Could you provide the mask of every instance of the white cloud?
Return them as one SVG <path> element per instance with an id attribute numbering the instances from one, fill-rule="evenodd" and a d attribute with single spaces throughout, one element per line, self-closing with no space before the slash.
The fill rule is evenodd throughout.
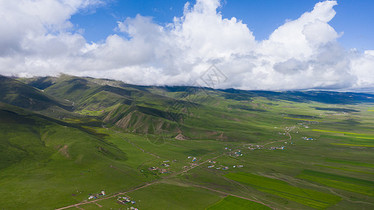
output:
<path id="1" fill-rule="evenodd" d="M 266 89 L 276 90 L 283 89 L 325 88 L 357 88 L 374 86 L 374 54 L 371 50 L 364 53 L 349 51 L 341 47 L 338 41 L 340 35 L 328 23 L 336 14 L 333 8 L 337 4 L 336 0 L 317 3 L 312 11 L 305 13 L 295 20 L 289 20 L 273 32 L 267 40 L 258 41 L 246 25 L 234 17 L 225 19 L 217 10 L 221 6 L 219 0 L 197 0 L 195 6 L 186 3 L 183 16 L 174 18 L 173 22 L 163 26 L 156 24 L 151 17 L 137 16 L 118 23 L 117 33 L 109 36 L 101 43 L 88 43 L 69 20 L 72 15 L 90 7 L 100 5 L 103 1 L 93 0 L 71 0 L 67 1 L 51 0 L 28 0 L 14 1 L 0 0 L 0 73 L 7 75 L 55 75 L 61 72 L 82 76 L 89 76 L 119 79 L 130 83 L 150 85 L 193 85 L 213 62 L 227 76 L 227 80 L 219 84 L 219 88 Z"/>
<path id="2" fill-rule="evenodd" d="M 364 55 L 358 54 L 357 51 L 353 57 L 351 64 L 351 70 L 352 74 L 357 76 L 357 82 L 352 86 L 355 88 L 362 88 L 373 87 L 374 79 L 374 50 L 369 50 L 364 52 Z"/>

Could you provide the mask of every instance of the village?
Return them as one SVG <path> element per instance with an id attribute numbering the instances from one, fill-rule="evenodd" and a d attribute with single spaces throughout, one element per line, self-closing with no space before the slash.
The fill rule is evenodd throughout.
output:
<path id="1" fill-rule="evenodd" d="M 307 125 L 319 123 L 314 121 L 308 122 L 297 123 L 297 125 L 284 128 L 284 132 L 280 132 L 277 134 L 284 136 L 288 136 L 290 141 L 278 140 L 267 143 L 263 145 L 255 144 L 246 144 L 244 148 L 250 151 L 261 150 L 280 150 L 282 151 L 287 149 L 286 145 L 290 146 L 294 144 L 292 140 L 291 132 L 299 133 L 299 126 L 306 128 L 310 127 Z M 149 171 L 156 172 L 159 174 L 170 174 L 173 172 L 170 170 L 172 163 L 177 162 L 177 160 L 165 160 L 160 162 L 158 166 L 153 166 L 148 168 Z M 240 165 L 233 165 L 229 166 L 217 163 L 217 161 L 209 160 L 207 168 L 209 169 L 222 170 L 226 170 L 238 168 L 242 168 L 245 166 L 238 164 Z M 226 155 L 237 158 L 242 157 L 245 153 L 243 153 L 242 149 L 235 148 L 231 148 L 227 146 L 223 148 L 225 152 L 223 153 Z M 187 156 L 187 160 L 188 165 L 185 165 L 181 168 L 185 171 L 195 167 L 202 163 L 198 164 L 200 159 L 199 157 L 191 156 Z M 307 141 L 316 140 L 309 137 L 303 137 L 301 138 Z M 276 146 L 269 146 L 275 143 L 279 144 Z"/>
<path id="2" fill-rule="evenodd" d="M 136 201 L 127 196 L 119 196 L 116 201 L 120 204 L 123 205 L 131 205 L 128 209 L 133 210 L 140 210 L 132 205 L 136 205 Z M 106 196 L 106 194 L 104 190 L 101 190 L 101 192 L 96 194 L 89 194 L 88 200 L 93 200 L 101 198 L 105 196 Z"/>
<path id="3" fill-rule="evenodd" d="M 162 167 L 163 167 L 165 168 L 161 168 L 154 166 L 148 168 L 149 171 L 153 171 L 156 172 L 156 171 L 161 174 L 171 173 L 171 171 L 169 169 L 171 163 L 170 160 L 164 160 L 166 161 L 161 161 L 163 162 L 159 165 Z M 173 160 L 172 162 L 177 162 L 177 160 Z"/>
<path id="4" fill-rule="evenodd" d="M 117 199 L 117 203 L 124 205 L 130 204 L 131 205 L 135 205 L 136 203 L 136 201 L 130 199 L 132 198 L 126 196 L 122 197 L 120 195 Z M 128 209 L 134 210 L 138 210 L 139 209 L 133 206 L 132 206 Z"/>
<path id="5" fill-rule="evenodd" d="M 88 200 L 97 199 L 98 198 L 106 195 L 104 190 L 103 189 L 100 193 L 96 194 L 89 194 Z"/>
<path id="6" fill-rule="evenodd" d="M 291 127 L 285 127 L 284 132 L 280 132 L 277 134 L 284 136 L 288 136 L 290 140 L 276 140 L 266 143 L 262 145 L 256 144 L 244 144 L 240 146 L 230 146 L 226 144 L 222 149 L 222 154 L 213 158 L 209 158 L 207 159 L 202 156 L 201 157 L 192 155 L 186 156 L 184 161 L 179 162 L 177 159 L 163 160 L 156 162 L 154 166 L 148 167 L 148 171 L 155 172 L 154 175 L 161 174 L 170 174 L 170 175 L 183 173 L 188 171 L 196 167 L 203 165 L 209 170 L 214 170 L 225 171 L 239 169 L 245 167 L 244 164 L 231 164 L 223 163 L 216 158 L 224 155 L 232 158 L 238 160 L 244 156 L 248 155 L 257 150 L 286 150 L 286 145 L 289 146 L 293 145 L 292 139 L 291 132 L 298 133 L 298 126 L 293 126 Z M 127 196 L 118 196 L 116 200 L 118 204 L 126 206 L 130 210 L 139 210 L 135 205 L 138 203 L 133 199 L 126 195 Z M 89 194 L 88 200 L 96 200 L 107 199 L 101 197 L 106 196 L 105 190 L 101 190 L 100 193 L 94 194 Z M 313 141 L 317 139 L 310 137 L 304 136 L 300 138 L 306 141 Z M 178 168 L 181 163 L 184 163 L 182 167 L 182 171 L 179 171 Z M 306 125 L 297 123 L 305 128 Z M 143 172 L 143 169 L 140 170 Z"/>

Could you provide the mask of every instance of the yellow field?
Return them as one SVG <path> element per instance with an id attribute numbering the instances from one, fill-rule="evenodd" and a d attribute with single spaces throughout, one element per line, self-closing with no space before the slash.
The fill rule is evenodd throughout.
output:
<path id="1" fill-rule="evenodd" d="M 374 137 L 354 137 L 356 138 L 363 139 L 374 140 Z"/>
<path id="2" fill-rule="evenodd" d="M 342 134 L 355 135 L 366 135 L 364 134 L 355 133 L 349 132 L 335 131 L 326 130 L 314 129 L 311 130 L 314 131 L 318 132 L 333 133 L 338 133 Z"/>

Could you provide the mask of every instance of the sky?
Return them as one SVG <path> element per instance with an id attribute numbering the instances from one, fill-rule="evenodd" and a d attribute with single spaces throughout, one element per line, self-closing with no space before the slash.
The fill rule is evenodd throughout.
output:
<path id="1" fill-rule="evenodd" d="M 77 28 L 84 29 L 84 36 L 88 42 L 96 42 L 104 40 L 108 36 L 114 33 L 117 25 L 117 21 L 122 21 L 129 17 L 134 17 L 138 14 L 151 17 L 160 25 L 164 25 L 171 22 L 174 17 L 179 17 L 183 15 L 183 8 L 187 0 L 118 0 L 109 2 L 104 6 L 95 8 L 94 12 L 80 12 L 71 16 L 71 21 Z M 236 17 L 244 22 L 254 34 L 257 40 L 265 40 L 278 27 L 284 24 L 286 20 L 296 19 L 303 13 L 312 9 L 319 0 L 253 0 L 249 1 L 241 0 L 228 0 L 220 2 L 222 7 L 218 8 L 224 18 Z M 362 51 L 369 49 L 374 49 L 374 20 L 374 2 L 370 0 L 341 0 L 336 8 L 337 14 L 329 24 L 337 31 L 345 34 L 339 39 L 342 45 L 347 48 L 355 48 Z M 189 1 L 194 4 L 197 1 Z"/>
<path id="2" fill-rule="evenodd" d="M 207 86 L 215 88 L 234 88 L 252 90 L 285 90 L 308 89 L 353 90 L 374 89 L 374 14 L 374 0 L 341 0 L 335 1 L 301 0 L 195 0 L 191 1 L 179 0 L 24 0 L 15 1 L 0 0 L 0 74 L 11 76 L 41 76 L 65 74 L 122 80 L 127 83 L 143 85 L 184 85 Z M 207 83 L 207 79 L 213 73 L 216 77 L 213 83 Z"/>

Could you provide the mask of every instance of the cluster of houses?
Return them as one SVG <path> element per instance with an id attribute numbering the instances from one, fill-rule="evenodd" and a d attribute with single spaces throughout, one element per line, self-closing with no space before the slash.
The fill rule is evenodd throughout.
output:
<path id="1" fill-rule="evenodd" d="M 160 165 L 167 168 L 170 167 L 170 160 L 166 160 Z M 162 174 L 169 173 L 169 170 L 164 168 L 161 168 L 157 171 Z M 176 162 L 176 160 L 173 160 L 173 162 Z"/>
<path id="2" fill-rule="evenodd" d="M 214 169 L 219 170 L 229 170 L 229 167 L 227 166 L 220 166 L 222 167 L 217 167 Z M 231 167 L 236 168 L 242 168 L 245 166 L 241 165 L 234 165 Z M 208 168 L 213 168 L 216 166 L 214 165 L 209 165 Z"/>
<path id="3" fill-rule="evenodd" d="M 210 160 L 208 161 L 211 165 L 208 166 L 208 168 L 212 168 L 216 166 L 214 164 L 217 162 L 215 161 Z"/>
<path id="4" fill-rule="evenodd" d="M 117 202 L 124 205 L 128 204 L 132 204 L 133 205 L 137 203 L 133 200 L 132 200 L 128 197 L 118 197 L 117 200 Z M 132 207 L 129 208 L 133 210 L 138 210 L 138 208 Z"/>
<path id="5" fill-rule="evenodd" d="M 297 124 L 305 128 L 309 128 L 308 124 L 307 126 L 306 123 L 299 123 Z"/>
<path id="6" fill-rule="evenodd" d="M 162 174 L 169 173 L 169 170 L 164 168 L 153 167 L 149 167 L 151 168 L 148 168 L 148 170 L 153 171 L 157 171 Z M 166 166 L 169 167 L 169 166 L 170 165 Z"/>
<path id="7" fill-rule="evenodd" d="M 196 162 L 197 160 L 197 158 L 196 157 L 188 156 L 188 159 L 191 159 L 192 157 L 192 162 Z"/>
<path id="8" fill-rule="evenodd" d="M 314 121 L 306 121 L 308 122 L 298 123 L 297 124 L 305 128 L 309 128 L 309 125 L 312 124 L 317 124 L 320 122 Z"/>
<path id="9" fill-rule="evenodd" d="M 214 168 L 217 170 L 227 170 L 230 168 L 227 166 L 222 166 L 221 164 L 221 166 Z M 216 161 L 209 160 L 211 161 L 208 162 L 212 164 L 207 167 L 210 168 L 210 169 L 215 167 Z M 241 168 L 244 166 L 242 165 L 234 165 L 233 168 Z"/>
<path id="10" fill-rule="evenodd" d="M 220 166 L 222 167 L 217 167 L 214 169 L 219 170 L 227 170 L 230 168 L 226 166 Z M 208 168 L 212 168 L 216 166 L 215 165 L 212 165 L 208 166 Z"/>
<path id="11" fill-rule="evenodd" d="M 148 168 L 148 170 L 153 171 L 157 171 L 162 174 L 168 173 L 171 172 L 167 169 L 164 169 L 170 167 L 170 160 L 166 160 L 162 162 L 161 165 L 162 167 L 166 167 L 164 168 L 152 167 Z M 174 160 L 171 162 L 175 162 L 178 160 Z"/>
<path id="12" fill-rule="evenodd" d="M 270 147 L 269 150 L 283 150 L 286 148 L 283 146 L 279 146 L 281 147 Z"/>
<path id="13" fill-rule="evenodd" d="M 243 153 L 242 155 L 241 150 L 237 150 L 239 151 L 234 152 L 233 156 L 240 157 L 238 156 L 243 156 Z"/>
<path id="14" fill-rule="evenodd" d="M 233 152 L 230 152 L 233 150 L 226 147 L 225 150 L 226 150 L 230 151 L 229 155 L 232 156 L 236 157 L 243 156 L 243 153 L 242 155 L 241 150 L 237 150 Z"/>
<path id="15" fill-rule="evenodd" d="M 170 167 L 170 165 L 165 163 L 162 163 L 161 166 L 168 167 Z"/>
<path id="16" fill-rule="evenodd" d="M 104 190 L 103 189 L 100 193 L 96 194 L 89 194 L 88 200 L 96 199 L 102 196 L 105 196 L 106 195 Z"/>
<path id="17" fill-rule="evenodd" d="M 248 149 L 254 151 L 252 150 L 264 149 L 264 147 L 260 145 L 252 145 L 248 147 Z M 269 150 L 284 150 L 285 148 L 285 146 L 281 146 L 277 147 L 270 147 Z M 288 142 L 284 142 L 284 144 L 288 144 Z M 291 143 L 292 145 L 292 142 Z"/>
<path id="18" fill-rule="evenodd" d="M 307 137 L 303 137 L 301 138 L 307 141 L 315 140 L 313 138 Z"/>
<path id="19" fill-rule="evenodd" d="M 248 148 L 248 149 L 253 151 L 254 150 L 261 149 L 264 147 L 260 145 L 250 145 Z"/>

